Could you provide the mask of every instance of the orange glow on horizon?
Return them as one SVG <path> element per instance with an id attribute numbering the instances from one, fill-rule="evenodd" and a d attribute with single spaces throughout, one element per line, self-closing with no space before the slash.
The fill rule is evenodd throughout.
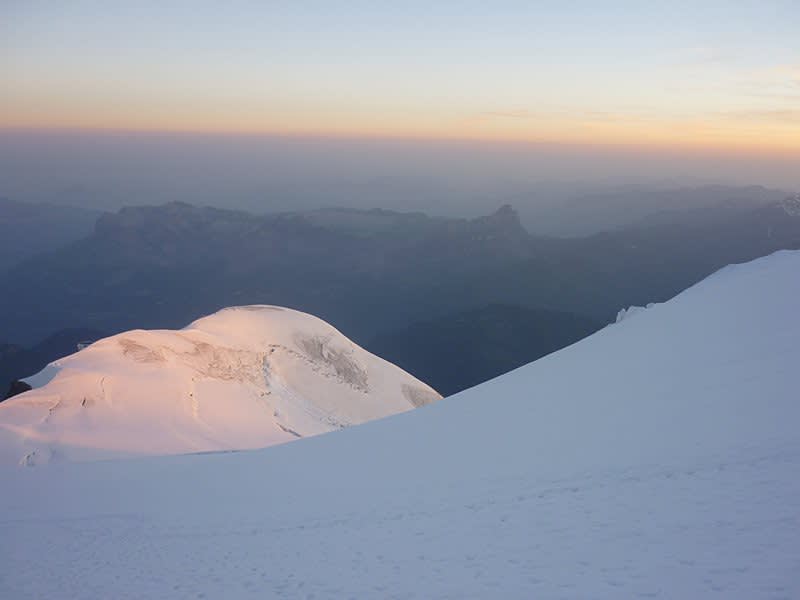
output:
<path id="1" fill-rule="evenodd" d="M 796 157 L 800 150 L 800 67 L 795 24 L 800 16 L 798 2 L 779 3 L 767 11 L 757 3 L 705 6 L 643 6 L 633 10 L 613 10 L 597 3 L 518 3 L 506 10 L 487 4 L 465 10 L 441 5 L 383 6 L 379 3 L 330 11 L 298 3 L 234 3 L 222 10 L 214 5 L 149 7 L 136 4 L 110 12 L 97 3 L 23 3 L 0 4 L 3 35 L 0 129 L 82 129 L 354 138 L 376 138 L 582 145 Z"/>
<path id="2" fill-rule="evenodd" d="M 617 118 L 607 121 L 571 119 L 498 119 L 499 123 L 479 116 L 445 120 L 432 118 L 395 120 L 374 117 L 330 120 L 326 123 L 299 118 L 282 120 L 204 119 L 197 115 L 185 115 L 145 119 L 131 115 L 119 116 L 104 122 L 92 118 L 36 119 L 0 122 L 0 130 L 137 132 L 301 137 L 461 141 L 615 147 L 638 147 L 651 149 L 709 151 L 724 153 L 765 153 L 777 156 L 796 156 L 800 151 L 800 125 L 784 126 L 763 123 L 711 121 L 636 122 Z"/>

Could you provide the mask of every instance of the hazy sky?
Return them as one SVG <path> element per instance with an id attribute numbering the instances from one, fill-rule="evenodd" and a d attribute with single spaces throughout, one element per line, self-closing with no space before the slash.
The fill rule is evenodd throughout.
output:
<path id="1" fill-rule="evenodd" d="M 0 4 L 0 127 L 216 131 L 293 134 L 532 140 L 575 143 L 710 147 L 794 155 L 800 148 L 800 1 L 552 2 L 393 2 L 140 1 L 135 2 L 4 0 Z"/>
<path id="2" fill-rule="evenodd" d="M 673 186 L 701 183 L 758 184 L 794 191 L 800 189 L 800 0 L 628 2 L 447 2 L 185 1 L 0 0 L 0 197 L 107 207 L 178 200 L 216 205 L 285 209 L 337 204 L 472 214 L 524 196 L 552 199 L 593 185 L 640 183 Z"/>

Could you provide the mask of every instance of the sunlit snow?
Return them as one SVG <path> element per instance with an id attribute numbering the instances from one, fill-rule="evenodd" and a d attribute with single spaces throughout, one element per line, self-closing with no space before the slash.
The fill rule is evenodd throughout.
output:
<path id="1" fill-rule="evenodd" d="M 35 389 L 0 404 L 0 463 L 38 464 L 61 460 L 86 460 L 146 454 L 166 454 L 263 447 L 360 423 L 410 409 L 440 399 L 432 389 L 395 366 L 361 349 L 324 321 L 297 311 L 271 306 L 248 306 L 221 310 L 178 331 L 130 331 L 98 341 L 82 351 L 51 364 L 40 373 L 26 379 Z"/>
<path id="2" fill-rule="evenodd" d="M 511 373 L 424 408 L 352 428 L 264 450 L 88 463 L 52 464 L 32 469 L 4 468 L 0 510 L 0 598 L 266 598 L 793 598 L 800 597 L 800 404 L 798 370 L 800 362 L 800 252 L 785 251 L 747 264 L 725 268 L 677 297 L 606 328 L 583 341 Z"/>

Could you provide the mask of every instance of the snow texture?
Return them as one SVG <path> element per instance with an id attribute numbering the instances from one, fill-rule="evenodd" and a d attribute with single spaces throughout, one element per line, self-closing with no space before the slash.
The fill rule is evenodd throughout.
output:
<path id="1" fill-rule="evenodd" d="M 407 410 L 440 399 L 438 393 L 395 366 L 363 350 L 325 322 L 305 313 L 271 306 L 246 306 L 226 309 L 199 320 L 180 331 L 130 331 L 98 341 L 87 348 L 47 366 L 43 371 L 25 380 L 35 389 L 0 404 L 0 463 L 40 464 L 54 460 L 89 460 L 146 454 L 167 454 L 263 447 L 325 432 Z"/>
<path id="2" fill-rule="evenodd" d="M 0 597 L 5 598 L 329 598 L 800 598 L 800 452 L 798 399 L 800 252 L 781 252 L 749 264 L 727 267 L 680 295 L 525 367 L 432 405 L 360 426 L 264 450 L 1 469 L 4 486 L 0 499 Z"/>

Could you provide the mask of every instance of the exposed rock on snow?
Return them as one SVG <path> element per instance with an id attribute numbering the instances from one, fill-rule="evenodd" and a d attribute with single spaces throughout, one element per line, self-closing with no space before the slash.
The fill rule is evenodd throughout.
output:
<path id="1" fill-rule="evenodd" d="M 626 309 L 624 308 L 619 311 L 614 322 L 618 323 L 633 316 L 653 307 L 657 303 L 649 303 L 645 306 L 631 306 Z"/>
<path id="2" fill-rule="evenodd" d="M 131 331 L 100 340 L 80 352 L 56 361 L 25 382 L 36 388 L 0 405 L 0 462 L 41 463 L 56 457 L 78 461 L 121 455 L 164 454 L 261 447 L 352 425 L 427 404 L 441 398 L 435 391 L 402 370 L 360 348 L 324 321 L 300 312 L 268 306 L 249 306 L 226 309 L 197 321 L 180 331 Z"/>
<path id="3" fill-rule="evenodd" d="M 5 400 L 30 390 L 31 386 L 27 383 L 23 381 L 15 380 L 11 382 L 11 383 L 3 399 Z"/>

